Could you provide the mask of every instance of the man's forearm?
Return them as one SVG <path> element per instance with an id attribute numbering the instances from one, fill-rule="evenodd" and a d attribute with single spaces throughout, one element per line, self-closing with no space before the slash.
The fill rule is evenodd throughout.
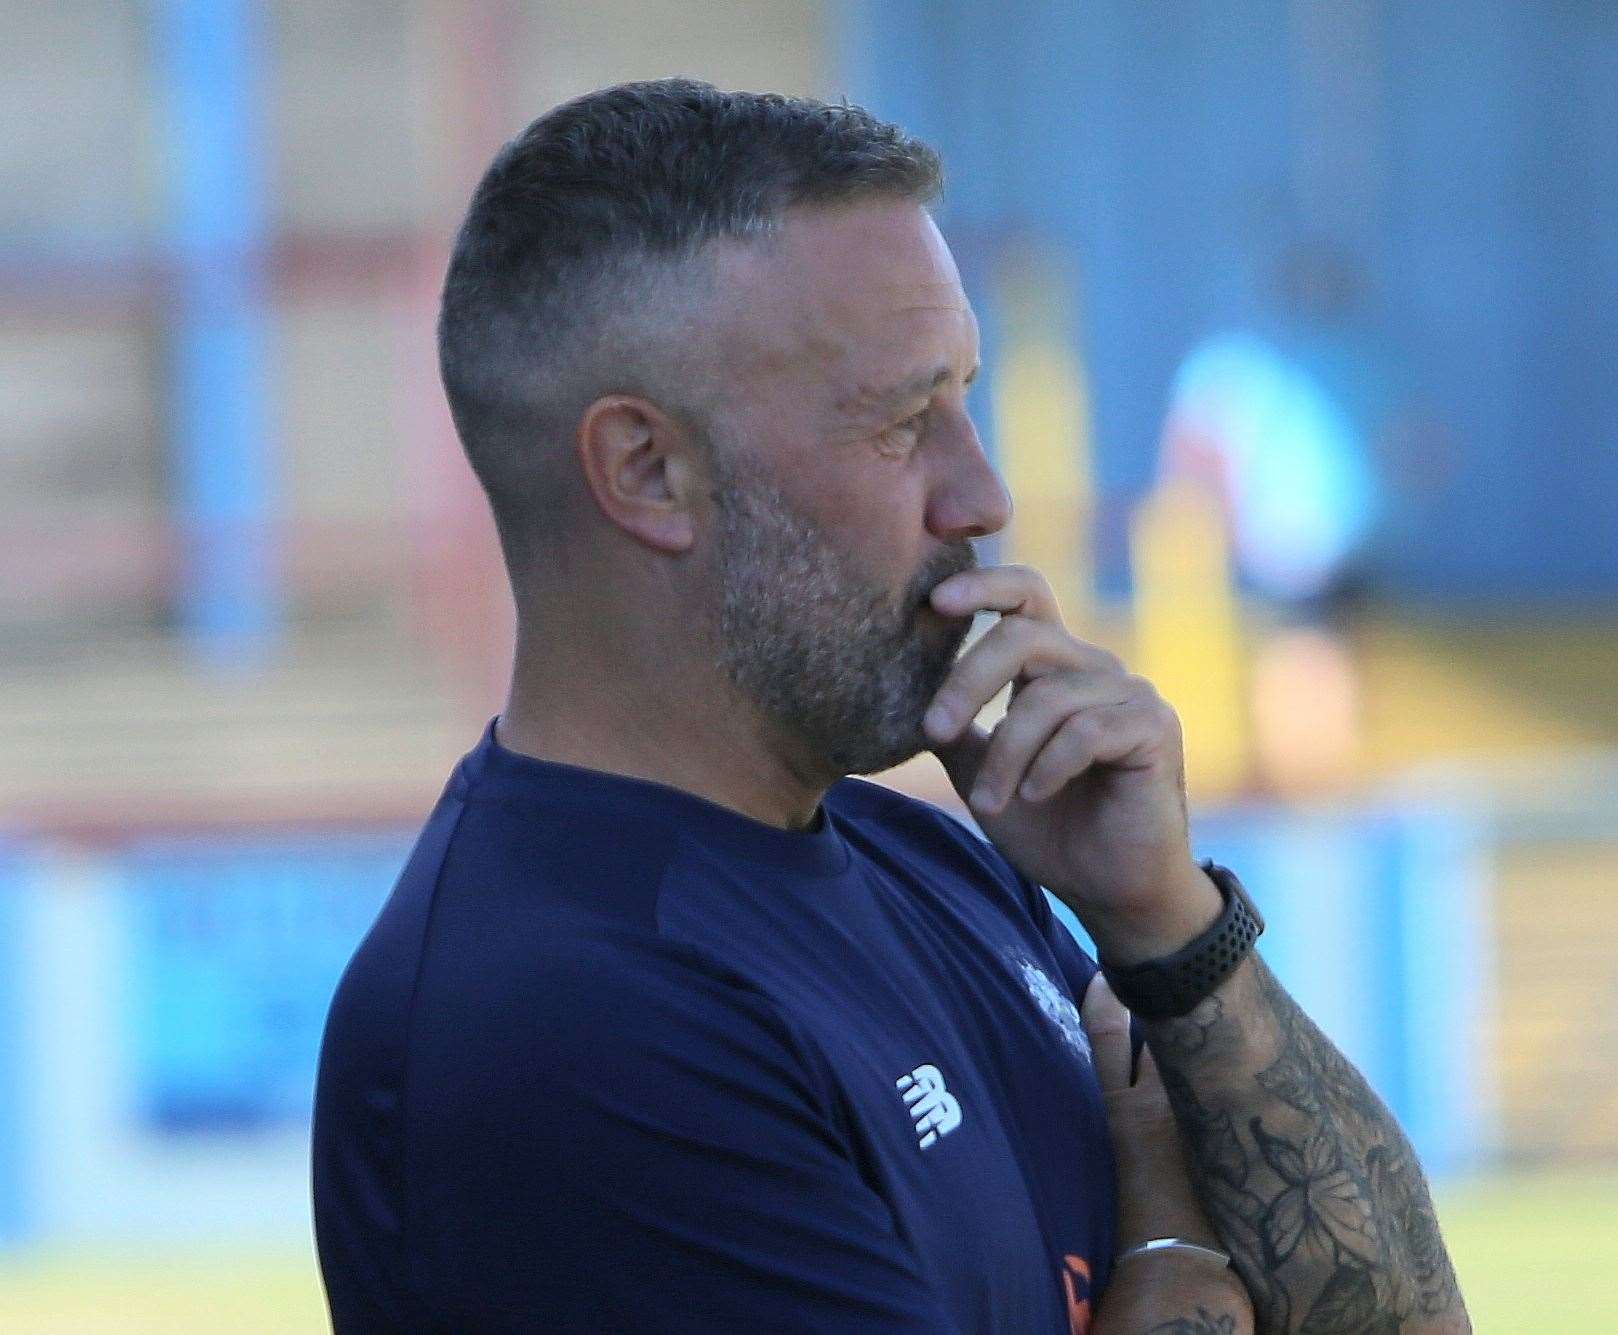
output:
<path id="1" fill-rule="evenodd" d="M 1251 1294 L 1260 1332 L 1450 1332 L 1470 1329 L 1421 1169 L 1403 1132 L 1363 1079 L 1312 1023 L 1255 955 L 1187 1017 L 1147 1025 L 1147 1034 L 1188 1147 L 1197 1190 Z"/>

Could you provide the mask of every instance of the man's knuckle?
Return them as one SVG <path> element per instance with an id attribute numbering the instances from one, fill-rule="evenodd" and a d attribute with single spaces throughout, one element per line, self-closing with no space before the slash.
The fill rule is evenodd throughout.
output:
<path id="1" fill-rule="evenodd" d="M 990 747 L 985 757 L 983 771 L 985 775 L 1001 773 L 1010 763 L 1009 757 L 1025 746 L 1027 736 L 1032 728 L 1031 721 L 1013 711 L 1004 716 L 993 729 Z"/>
<path id="2" fill-rule="evenodd" d="M 1033 646 L 1048 640 L 1051 628 L 1046 624 L 1027 617 L 1017 616 L 1002 617 L 994 630 L 1001 632 L 999 638 L 1019 646 Z"/>
<path id="3" fill-rule="evenodd" d="M 1095 711 L 1082 711 L 1070 717 L 1063 725 L 1058 734 L 1058 741 L 1069 751 L 1085 750 L 1093 746 L 1104 733 L 1104 723 Z"/>
<path id="4" fill-rule="evenodd" d="M 953 672 L 949 688 L 960 695 L 976 694 L 984 684 L 1000 670 L 991 656 L 977 655 L 962 659 Z"/>
<path id="5" fill-rule="evenodd" d="M 1045 676 L 1036 677 L 1019 690 L 1019 700 L 1027 702 L 1025 707 L 1042 712 L 1062 707 L 1073 695 L 1077 686 L 1071 673 L 1053 673 Z"/>
<path id="6" fill-rule="evenodd" d="M 1123 678 L 1123 684 L 1131 698 L 1148 703 L 1155 702 L 1158 698 L 1156 688 L 1150 680 L 1138 674 L 1125 672 Z"/>
<path id="7" fill-rule="evenodd" d="M 1097 646 L 1092 646 L 1097 664 L 1097 669 L 1112 674 L 1130 677 L 1123 659 L 1113 651 Z"/>

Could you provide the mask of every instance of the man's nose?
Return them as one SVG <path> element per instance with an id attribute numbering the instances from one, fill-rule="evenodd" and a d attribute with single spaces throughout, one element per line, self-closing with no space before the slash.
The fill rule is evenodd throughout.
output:
<path id="1" fill-rule="evenodd" d="M 972 419 L 962 412 L 948 449 L 939 452 L 938 476 L 930 498 L 927 517 L 929 533 L 944 541 L 990 536 L 1004 528 L 1010 520 L 1013 507 L 1012 499 L 985 453 Z"/>

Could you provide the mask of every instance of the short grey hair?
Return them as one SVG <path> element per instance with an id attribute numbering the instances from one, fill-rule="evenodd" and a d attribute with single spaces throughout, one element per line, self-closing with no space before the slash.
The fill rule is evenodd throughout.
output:
<path id="1" fill-rule="evenodd" d="M 698 262 L 713 240 L 769 236 L 794 205 L 836 205 L 872 196 L 931 202 L 943 189 L 939 157 L 929 146 L 857 106 L 765 93 L 727 92 L 691 79 L 625 83 L 588 94 L 549 111 L 499 151 L 475 191 L 448 265 L 438 328 L 439 363 L 456 430 L 491 504 L 509 565 L 527 561 L 557 502 L 557 469 L 584 407 L 605 392 L 638 393 L 692 422 L 702 415 L 680 373 L 694 332 L 669 316 L 693 310 L 713 269 Z"/>

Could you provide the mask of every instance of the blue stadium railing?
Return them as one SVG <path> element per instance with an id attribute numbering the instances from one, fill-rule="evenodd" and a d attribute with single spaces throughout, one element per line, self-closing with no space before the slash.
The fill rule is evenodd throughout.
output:
<path id="1" fill-rule="evenodd" d="M 307 1124 L 324 1010 L 348 956 L 365 933 L 410 849 L 409 830 L 148 840 L 90 855 L 33 844 L 0 845 L 0 1242 L 255 1233 L 287 1237 L 306 1229 Z M 1493 1102 L 1480 1052 L 1489 982 L 1486 888 L 1478 829 L 1464 811 L 1402 803 L 1398 809 L 1305 812 L 1255 808 L 1208 816 L 1198 822 L 1198 850 L 1238 869 L 1270 922 L 1261 948 L 1277 973 L 1391 1105 L 1436 1175 L 1473 1166 L 1491 1145 Z"/>

